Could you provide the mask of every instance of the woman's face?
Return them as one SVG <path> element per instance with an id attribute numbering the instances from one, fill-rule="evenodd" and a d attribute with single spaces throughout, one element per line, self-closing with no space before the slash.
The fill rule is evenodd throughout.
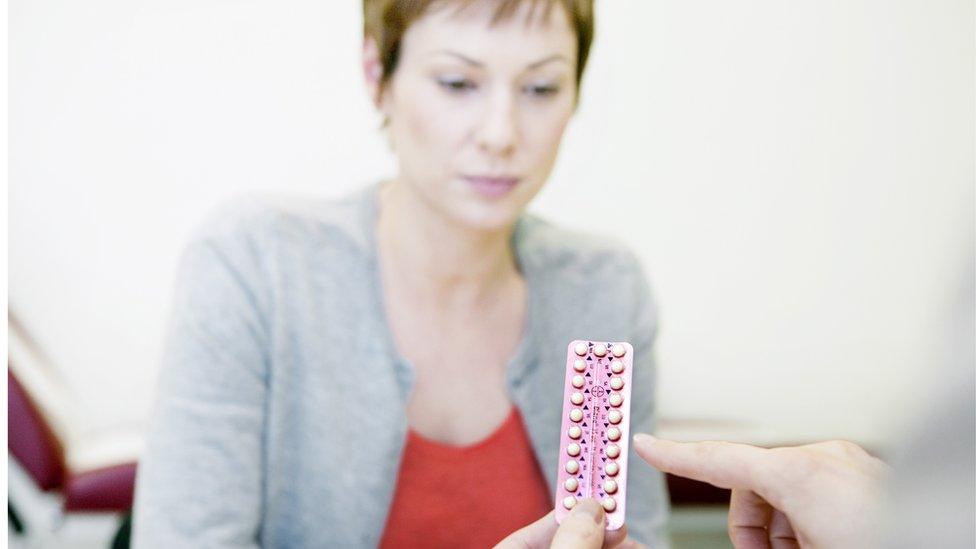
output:
<path id="1" fill-rule="evenodd" d="M 399 164 L 399 180 L 429 206 L 454 221 L 476 229 L 491 230 L 509 226 L 538 192 L 551 171 L 565 127 L 576 103 L 577 36 L 562 6 L 555 2 L 544 21 L 539 9 L 530 19 L 528 8 L 533 2 L 524 2 L 517 13 L 493 24 L 494 3 L 481 1 L 460 12 L 449 5 L 431 11 L 413 23 L 402 38 L 398 64 L 380 100 L 380 107 L 389 120 L 389 129 Z"/>

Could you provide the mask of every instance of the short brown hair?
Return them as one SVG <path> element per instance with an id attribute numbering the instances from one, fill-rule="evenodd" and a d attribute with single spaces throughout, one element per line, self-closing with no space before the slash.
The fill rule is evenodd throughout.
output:
<path id="1" fill-rule="evenodd" d="M 463 9 L 479 0 L 363 0 L 364 20 L 364 35 L 375 40 L 383 70 L 380 83 L 381 88 L 385 87 L 396 68 L 399 58 L 401 39 L 412 22 L 421 17 L 432 4 L 450 1 L 458 4 L 458 8 Z M 491 0 L 497 3 L 492 21 L 494 23 L 511 16 L 522 3 L 530 1 L 532 16 L 540 4 L 546 16 L 555 4 L 561 4 L 568 15 L 577 34 L 578 42 L 576 76 L 576 85 L 580 84 L 594 32 L 593 0 Z"/>

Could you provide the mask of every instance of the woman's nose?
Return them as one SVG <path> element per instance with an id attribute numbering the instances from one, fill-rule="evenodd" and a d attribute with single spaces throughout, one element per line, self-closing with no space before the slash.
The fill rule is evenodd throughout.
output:
<path id="1" fill-rule="evenodd" d="M 477 140 L 479 148 L 487 153 L 498 156 L 509 156 L 515 151 L 518 139 L 518 132 L 516 105 L 511 93 L 499 93 L 493 95 L 488 102 L 478 129 Z"/>

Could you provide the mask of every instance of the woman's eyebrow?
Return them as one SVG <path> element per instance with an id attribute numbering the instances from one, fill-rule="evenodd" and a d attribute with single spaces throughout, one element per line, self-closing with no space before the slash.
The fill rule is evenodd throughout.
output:
<path id="1" fill-rule="evenodd" d="M 440 54 L 447 55 L 458 58 L 467 64 L 476 67 L 484 67 L 483 63 L 478 61 L 458 52 L 450 50 L 438 50 L 433 52 L 433 54 Z M 566 57 L 560 54 L 554 54 L 552 55 L 531 63 L 526 66 L 527 69 L 534 69 L 551 62 L 556 61 L 562 61 L 568 64 L 571 62 Z"/>
<path id="2" fill-rule="evenodd" d="M 534 62 L 527 65 L 527 68 L 532 69 L 537 68 L 543 65 L 553 61 L 562 61 L 569 64 L 570 62 L 566 57 L 560 54 L 555 54 L 550 56 Z"/>
<path id="3" fill-rule="evenodd" d="M 438 50 L 431 53 L 436 54 L 443 54 L 451 56 L 458 58 L 467 64 L 476 67 L 483 67 L 483 63 L 475 60 L 467 56 L 457 52 L 449 50 Z"/>

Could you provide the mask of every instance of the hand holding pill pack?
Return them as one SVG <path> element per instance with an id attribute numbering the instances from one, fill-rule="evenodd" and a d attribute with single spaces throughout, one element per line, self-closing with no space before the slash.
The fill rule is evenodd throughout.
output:
<path id="1" fill-rule="evenodd" d="M 600 501 L 607 513 L 607 530 L 618 530 L 624 523 L 628 442 L 630 421 L 629 414 L 633 349 L 628 342 L 595 342 L 576 340 L 568 346 L 559 465 L 555 498 L 556 518 L 560 523 L 581 498 L 594 498 Z"/>

